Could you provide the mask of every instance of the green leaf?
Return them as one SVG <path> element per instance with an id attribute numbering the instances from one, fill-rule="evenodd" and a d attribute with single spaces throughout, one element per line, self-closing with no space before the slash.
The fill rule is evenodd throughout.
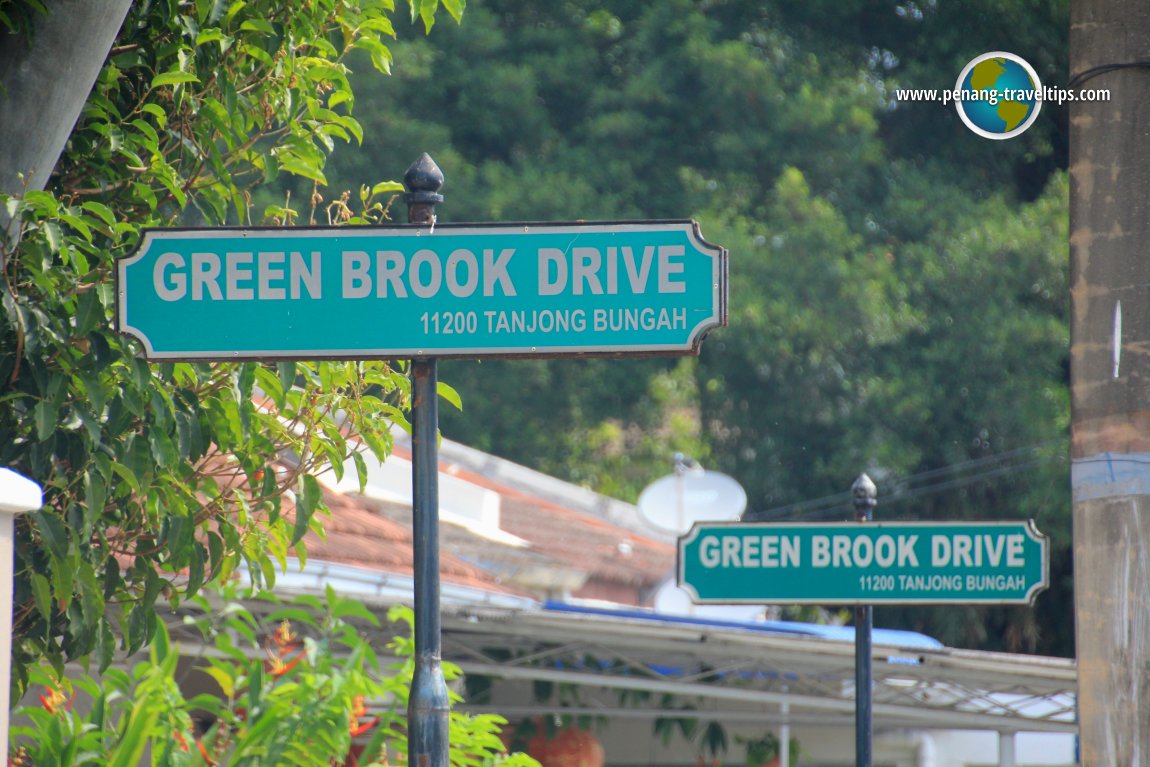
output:
<path id="1" fill-rule="evenodd" d="M 71 213 L 61 213 L 60 220 L 68 225 L 78 233 L 86 242 L 92 242 L 92 231 L 87 222 L 82 218 Z"/>
<path id="2" fill-rule="evenodd" d="M 282 171 L 291 173 L 317 182 L 322 185 L 327 185 L 327 181 L 319 165 L 296 154 L 286 152 L 276 156 Z"/>
<path id="3" fill-rule="evenodd" d="M 286 620 L 298 625 L 314 626 L 316 622 L 313 613 L 308 610 L 298 607 L 288 605 L 288 606 L 279 607 L 274 610 L 270 611 L 266 617 L 267 622 L 274 624 Z"/>
<path id="4" fill-rule="evenodd" d="M 297 544 L 308 531 L 312 518 L 319 505 L 322 498 L 322 493 L 316 478 L 306 473 L 300 479 L 297 491 L 296 504 L 295 523 L 291 541 L 291 545 Z"/>
<path id="5" fill-rule="evenodd" d="M 113 462 L 110 469 L 118 476 L 125 481 L 134 492 L 139 493 L 142 488 L 140 479 L 132 469 L 120 462 Z"/>
<path id="6" fill-rule="evenodd" d="M 466 0 L 442 0 L 443 6 L 457 23 L 461 21 L 466 7 Z"/>
<path id="7" fill-rule="evenodd" d="M 140 107 L 141 111 L 148 113 L 157 119 L 161 127 L 166 124 L 168 115 L 166 111 L 157 104 L 151 103 L 147 103 Z M 84 203 L 85 206 L 90 203 Z"/>
<path id="8" fill-rule="evenodd" d="M 88 290 L 79 294 L 77 301 L 77 306 L 75 322 L 75 329 L 78 336 L 86 335 L 94 330 L 103 323 L 105 316 L 103 306 L 96 290 Z"/>
<path id="9" fill-rule="evenodd" d="M 363 37 L 355 42 L 355 47 L 368 52 L 374 68 L 382 73 L 390 74 L 393 57 L 389 48 L 375 38 Z M 333 107 L 343 101 L 332 98 L 328 104 Z"/>
<path id="10" fill-rule="evenodd" d="M 429 34 L 435 22 L 435 13 L 439 4 L 439 0 L 409 0 L 412 23 L 421 18 L 424 24 L 425 33 Z"/>
<path id="11" fill-rule="evenodd" d="M 46 509 L 32 513 L 36 525 L 54 558 L 59 561 L 64 560 L 67 556 L 69 548 L 69 536 L 61 518 L 54 512 Z"/>
<path id="12" fill-rule="evenodd" d="M 112 209 L 100 202 L 90 200 L 82 203 L 80 207 L 85 210 L 95 215 L 109 226 L 113 226 L 116 221 L 116 216 Z"/>
<path id="13" fill-rule="evenodd" d="M 437 381 L 437 392 L 439 396 L 455 406 L 457 410 L 462 410 L 462 402 L 459 394 L 454 388 L 442 381 Z"/>
<path id="14" fill-rule="evenodd" d="M 34 601 L 39 612 L 42 618 L 46 620 L 50 620 L 52 615 L 52 599 L 50 582 L 45 576 L 39 573 L 34 572 L 30 574 L 30 582 L 32 589 Z"/>
<path id="15" fill-rule="evenodd" d="M 368 472 L 365 459 L 361 450 L 356 449 L 351 451 L 351 457 L 355 466 L 360 493 L 363 493 L 366 488 L 368 479 Z"/>
<path id="16" fill-rule="evenodd" d="M 239 46 L 244 55 L 252 58 L 256 60 L 270 68 L 275 65 L 275 61 L 269 53 L 259 46 L 248 44 Z"/>
<path id="17" fill-rule="evenodd" d="M 204 544 L 199 543 L 197 539 L 192 541 L 191 548 L 191 558 L 187 564 L 187 582 L 183 587 L 190 596 L 197 592 L 204 583 L 206 554 L 204 550 Z"/>
<path id="18" fill-rule="evenodd" d="M 296 374 L 296 365 L 295 361 L 277 362 L 277 371 L 283 392 L 287 392 L 291 390 L 295 384 Z"/>
<path id="19" fill-rule="evenodd" d="M 126 727 L 120 739 L 121 747 L 114 750 L 112 759 L 107 762 L 107 767 L 134 767 L 139 764 L 150 741 L 149 736 L 154 729 L 161 712 L 159 701 L 152 701 L 145 698 L 130 710 Z"/>
<path id="20" fill-rule="evenodd" d="M 98 629 L 105 612 L 105 601 L 103 597 L 101 585 L 92 566 L 88 561 L 80 560 L 77 572 L 79 583 L 80 604 L 82 611 L 83 624 L 87 632 L 95 633 L 98 642 Z"/>
<path id="21" fill-rule="evenodd" d="M 285 404 L 285 396 L 282 382 L 276 373 L 261 365 L 256 367 L 255 371 L 257 383 L 260 389 L 264 395 L 270 398 L 277 408 L 282 410 Z"/>
<path id="22" fill-rule="evenodd" d="M 159 467 L 166 468 L 173 466 L 179 461 L 179 453 L 170 436 L 159 428 L 155 427 L 148 430 L 148 443 L 153 458 Z"/>
<path id="23" fill-rule="evenodd" d="M 43 227 L 46 239 L 53 253 L 59 252 L 63 240 L 63 236 L 59 225 L 53 221 L 48 221 Z"/>
<path id="24" fill-rule="evenodd" d="M 169 561 L 172 568 L 185 568 L 199 545 L 194 540 L 195 525 L 194 518 L 189 514 L 175 512 L 168 515 L 167 520 L 168 524 L 166 546 L 171 553 Z"/>
<path id="25" fill-rule="evenodd" d="M 141 599 L 141 604 L 150 608 L 163 590 L 165 583 L 154 569 L 150 569 L 146 572 L 144 593 Z M 149 620 L 153 619 L 155 614 L 148 610 L 144 612 L 150 616 Z M 150 637 L 151 632 L 147 631 Z"/>
<path id="26" fill-rule="evenodd" d="M 240 29 L 246 31 L 256 31 L 271 36 L 276 35 L 276 30 L 270 22 L 262 18 L 250 18 L 242 23 Z"/>
<path id="27" fill-rule="evenodd" d="M 196 48 L 212 42 L 220 42 L 222 49 L 229 40 L 225 34 L 221 30 L 214 28 L 202 30 L 197 34 L 195 43 Z"/>
<path id="28" fill-rule="evenodd" d="M 729 744 L 728 737 L 725 729 L 719 722 L 709 722 L 702 735 L 702 746 L 714 756 L 718 757 L 727 751 Z"/>
<path id="29" fill-rule="evenodd" d="M 377 183 L 372 187 L 371 192 L 373 196 L 385 193 L 405 192 L 405 188 L 401 182 L 392 180 Z"/>
<path id="30" fill-rule="evenodd" d="M 169 167 L 160 165 L 154 167 L 156 177 L 172 196 L 181 208 L 185 206 L 187 201 L 187 196 L 178 179 Z"/>
<path id="31" fill-rule="evenodd" d="M 213 579 L 218 576 L 224 566 L 225 552 L 225 546 L 223 538 L 218 534 L 214 532 L 207 533 L 208 549 L 208 557 L 209 577 Z"/>
<path id="32" fill-rule="evenodd" d="M 85 526 L 84 534 L 86 538 L 91 535 L 96 523 L 103 513 L 106 501 L 106 485 L 102 477 L 94 470 L 85 471 L 84 480 L 85 512 L 84 517 Z"/>
<path id="33" fill-rule="evenodd" d="M 152 81 L 151 88 L 157 88 L 170 85 L 176 85 L 186 83 L 198 83 L 199 79 L 196 75 L 188 72 L 176 71 L 171 71 L 156 76 Z"/>
<path id="34" fill-rule="evenodd" d="M 236 688 L 235 679 L 233 675 L 228 669 L 217 666 L 211 666 L 203 669 L 203 671 L 214 679 L 219 686 L 222 692 L 226 698 L 230 699 L 234 697 L 236 692 Z"/>
<path id="35" fill-rule="evenodd" d="M 41 442 L 46 440 L 53 435 L 57 421 L 57 408 L 54 403 L 46 400 L 42 400 L 35 406 L 33 415 L 36 428 L 37 439 Z"/>
<path id="36" fill-rule="evenodd" d="M 371 31 L 380 33 L 391 37 L 395 37 L 395 33 L 393 25 L 390 19 L 386 16 L 381 15 L 366 19 L 360 23 L 359 27 L 360 31 Z"/>
<path id="37" fill-rule="evenodd" d="M 96 651 L 100 672 L 106 671 L 115 659 L 116 638 L 108 621 L 104 619 L 99 626 Z M 100 715 L 99 709 L 95 709 L 95 714 Z M 97 720 L 96 715 L 92 719 Z"/>
<path id="38" fill-rule="evenodd" d="M 148 138 L 148 148 L 154 151 L 158 150 L 159 137 L 155 129 L 148 123 L 141 119 L 136 119 L 130 122 L 136 129 Z"/>
<path id="39" fill-rule="evenodd" d="M 354 618 L 362 620 L 372 625 L 378 625 L 378 617 L 362 603 L 358 601 L 350 599 L 336 601 L 332 606 L 332 615 L 337 618 L 343 619 Z M 329 602 L 333 601 L 329 596 Z"/>

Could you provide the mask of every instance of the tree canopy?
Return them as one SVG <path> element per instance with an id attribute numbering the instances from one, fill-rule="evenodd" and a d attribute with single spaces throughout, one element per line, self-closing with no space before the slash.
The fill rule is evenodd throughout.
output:
<path id="1" fill-rule="evenodd" d="M 895 101 L 895 87 L 946 88 L 969 59 L 988 50 L 1009 50 L 1031 61 L 1046 83 L 1057 84 L 1066 68 L 1067 3 L 1009 2 L 690 2 L 485 0 L 471 5 L 465 26 L 443 25 L 424 40 L 439 2 L 411 2 L 410 23 L 385 0 L 154 2 L 135 3 L 48 189 L 1 200 L 13 221 L 0 288 L 0 461 L 44 484 L 47 505 L 18 528 L 16 664 L 94 655 L 103 663 L 154 635 L 156 601 L 184 598 L 206 582 L 243 566 L 269 581 L 321 508 L 313 472 L 343 463 L 349 433 L 359 433 L 381 458 L 389 451 L 386 425 L 404 419 L 409 386 L 401 364 L 147 365 L 110 326 L 113 262 L 133 248 L 144 225 L 364 221 L 386 208 L 391 178 L 424 150 L 447 174 L 443 221 L 698 218 L 706 237 L 731 249 L 730 326 L 714 333 L 697 359 L 444 362 L 440 375 L 463 393 L 464 411 L 442 414 L 445 435 L 627 498 L 670 469 L 672 453 L 683 452 L 734 476 L 749 490 L 749 519 L 846 517 L 845 491 L 861 469 L 879 481 L 879 518 L 950 519 L 1034 518 L 1053 539 L 1055 587 L 1031 609 L 879 610 L 878 621 L 926 631 L 954 645 L 1070 654 L 1069 545 L 1067 356 L 1065 114 L 1053 103 L 1020 138 L 991 143 L 971 133 L 942 105 Z M 285 519 L 278 500 L 290 489 L 302 514 Z M 462 2 L 442 3 L 457 18 Z"/>
<path id="2" fill-rule="evenodd" d="M 43 657 L 62 668 L 63 661 L 92 655 L 105 668 L 120 648 L 130 655 L 156 634 L 156 604 L 186 600 L 205 583 L 245 567 L 259 583 L 270 584 L 292 549 L 303 559 L 302 536 L 317 525 L 322 497 L 314 474 L 343 466 L 352 436 L 362 438 L 380 460 L 390 452 L 389 425 L 403 422 L 409 387 L 403 366 L 384 363 L 146 364 L 112 326 L 114 262 L 135 247 L 142 227 L 183 224 L 291 223 L 319 204 L 317 199 L 258 203 L 259 190 L 275 179 L 294 175 L 322 185 L 326 158 L 337 144 L 362 140 L 348 57 L 362 53 L 359 64 L 385 74 L 392 64 L 393 4 L 390 0 L 315 0 L 287 5 L 277 0 L 167 2 L 135 2 L 47 188 L 0 199 L 12 222 L 0 240 L 5 266 L 0 285 L 0 462 L 36 480 L 44 489 L 45 506 L 17 525 L 14 655 L 17 684 L 22 684 L 29 664 Z M 4 24 L 33 35 L 40 2 L 4 4 Z M 439 2 L 411 0 L 411 18 L 430 30 Z M 373 195 L 397 185 L 372 182 L 362 196 L 368 209 Z M 294 493 L 295 516 L 281 514 L 281 497 Z M 463 0 L 445 0 L 443 7 L 458 20 Z"/>
<path id="3" fill-rule="evenodd" d="M 370 136 L 356 153 L 337 151 L 328 172 L 336 187 L 363 183 L 361 172 L 428 150 L 446 172 L 442 221 L 698 218 L 706 238 L 731 250 L 730 326 L 712 333 L 697 359 L 444 362 L 441 374 L 463 392 L 464 410 L 442 417 L 447 436 L 630 499 L 670 468 L 673 452 L 684 452 L 738 479 L 749 492 L 749 519 L 848 518 L 846 491 L 860 470 L 879 481 L 879 519 L 1034 519 L 1054 540 L 1054 587 L 1036 609 L 880 610 L 878 620 L 924 630 L 954 645 L 1070 654 L 1073 630 L 1056 616 L 1069 609 L 1069 502 L 1067 484 L 1066 124 L 1062 106 L 1047 102 L 1037 123 L 1018 139 L 991 142 L 969 132 L 949 106 L 895 100 L 895 88 L 950 88 L 966 62 L 988 50 L 1009 50 L 1030 61 L 1046 84 L 1059 84 L 1066 67 L 1067 3 L 963 2 L 625 2 L 487 0 L 469 7 L 468 23 L 430 38 L 406 40 L 393 77 L 362 80 L 363 99 L 382 105 L 361 115 Z"/>

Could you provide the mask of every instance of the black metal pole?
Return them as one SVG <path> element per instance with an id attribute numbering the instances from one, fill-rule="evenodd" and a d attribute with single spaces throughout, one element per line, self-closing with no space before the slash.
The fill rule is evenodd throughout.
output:
<path id="1" fill-rule="evenodd" d="M 855 632 L 856 722 L 856 767 L 872 767 L 873 761 L 872 678 L 872 640 L 873 608 L 869 605 L 859 605 L 854 610 Z M 865 523 L 872 520 L 877 496 L 877 489 L 873 481 L 863 472 L 851 486 L 852 499 L 858 522 Z"/>
<path id="2" fill-rule="evenodd" d="M 434 358 L 412 360 L 413 557 L 414 561 L 415 665 L 408 706 L 408 764 L 412 767 L 448 767 L 450 702 L 441 663 L 441 634 L 438 519 L 438 429 L 437 362 Z M 443 174 L 426 152 L 409 167 L 404 177 L 409 223 L 435 226 L 435 204 L 444 199 L 437 191 L 443 183 Z"/>

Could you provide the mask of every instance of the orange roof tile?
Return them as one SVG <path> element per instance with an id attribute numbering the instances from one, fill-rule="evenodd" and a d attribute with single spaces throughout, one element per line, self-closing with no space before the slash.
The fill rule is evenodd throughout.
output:
<path id="1" fill-rule="evenodd" d="M 410 529 L 376 513 L 358 498 L 324 489 L 324 499 L 332 515 L 322 520 L 327 539 L 322 539 L 310 532 L 304 539 L 309 559 L 355 565 L 403 575 L 413 575 L 413 535 Z M 469 564 L 450 554 L 440 550 L 440 574 L 444 581 L 464 586 L 508 593 L 507 589 L 480 568 Z M 289 515 L 295 512 L 290 499 L 285 499 L 284 512 Z"/>

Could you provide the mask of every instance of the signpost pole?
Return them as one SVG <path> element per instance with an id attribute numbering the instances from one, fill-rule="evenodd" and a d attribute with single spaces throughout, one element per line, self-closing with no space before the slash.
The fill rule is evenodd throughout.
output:
<path id="1" fill-rule="evenodd" d="M 872 719 L 872 605 L 860 605 L 855 608 L 856 716 L 856 767 L 872 767 L 873 724 Z M 858 523 L 866 523 L 872 520 L 877 496 L 877 489 L 873 481 L 863 472 L 853 483 L 851 489 L 853 503 Z"/>
<path id="2" fill-rule="evenodd" d="M 412 445 L 413 511 L 414 609 L 415 667 L 408 707 L 409 731 L 408 764 L 414 767 L 446 767 L 449 763 L 449 696 L 442 670 L 438 522 L 438 442 L 437 359 L 417 358 L 412 361 Z M 426 152 L 407 171 L 404 177 L 409 223 L 428 225 L 434 230 L 436 204 L 444 199 L 437 191 L 443 183 L 443 174 Z"/>

